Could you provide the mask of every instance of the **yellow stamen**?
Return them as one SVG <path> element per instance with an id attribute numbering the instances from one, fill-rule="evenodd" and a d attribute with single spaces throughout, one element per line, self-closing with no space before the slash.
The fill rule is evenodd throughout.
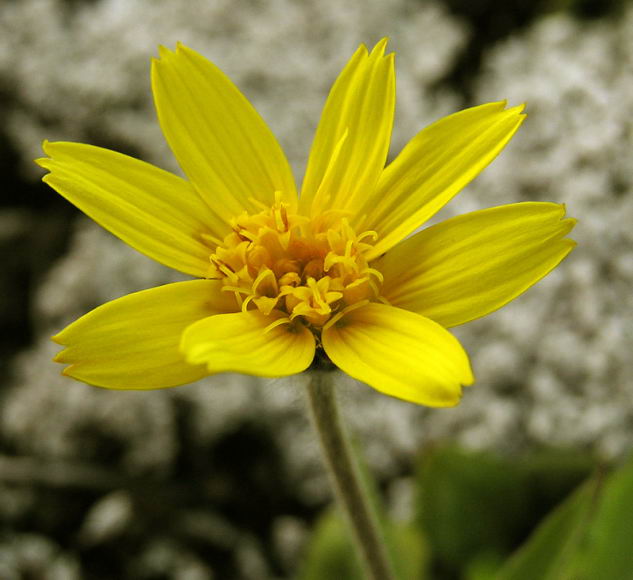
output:
<path id="1" fill-rule="evenodd" d="M 243 213 L 232 221 L 233 230 L 215 250 L 211 257 L 213 275 L 223 280 L 223 290 L 234 293 L 242 311 L 256 309 L 267 317 L 275 310 L 284 312 L 288 315 L 272 322 L 267 331 L 281 324 L 303 324 L 308 326 L 318 338 L 322 329 L 328 328 L 347 313 L 372 301 L 384 301 L 380 294 L 383 278 L 382 273 L 371 265 L 365 257 L 373 248 L 378 234 L 370 229 L 357 234 L 350 222 L 348 211 L 329 210 L 311 219 L 291 212 L 289 205 L 283 202 L 281 192 L 276 192 L 274 205 L 252 215 Z"/>
<path id="2" fill-rule="evenodd" d="M 291 318 L 285 317 L 284 318 L 280 318 L 276 320 L 267 326 L 264 330 L 264 334 L 268 333 L 270 331 L 278 326 L 282 325 L 283 324 L 292 324 Z"/>
<path id="3" fill-rule="evenodd" d="M 363 300 L 347 307 L 329 319 L 322 329 L 324 331 L 326 330 L 339 321 L 342 317 L 350 312 L 368 304 L 369 304 L 370 300 Z"/>

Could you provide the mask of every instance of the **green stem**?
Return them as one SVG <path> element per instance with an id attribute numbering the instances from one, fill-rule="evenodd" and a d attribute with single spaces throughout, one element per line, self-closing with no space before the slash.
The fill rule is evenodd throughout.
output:
<path id="1" fill-rule="evenodd" d="M 371 508 L 371 504 L 360 478 L 358 467 L 353 459 L 350 446 L 345 433 L 337 406 L 333 378 L 336 373 L 331 371 L 311 370 L 307 389 L 312 419 L 319 436 L 324 459 L 338 500 L 350 523 L 360 558 L 364 566 L 367 578 L 374 580 L 393 580 L 394 576 L 377 520 L 376 515 Z"/>

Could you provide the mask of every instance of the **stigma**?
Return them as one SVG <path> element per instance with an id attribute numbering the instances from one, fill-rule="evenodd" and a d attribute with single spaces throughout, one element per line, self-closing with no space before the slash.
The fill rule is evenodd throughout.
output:
<path id="1" fill-rule="evenodd" d="M 231 220 L 232 230 L 210 256 L 209 278 L 222 280 L 222 291 L 233 293 L 238 307 L 244 311 L 257 309 L 266 316 L 277 310 L 285 313 L 284 317 L 274 316 L 271 327 L 286 323 L 307 325 L 318 337 L 322 329 L 340 320 L 345 313 L 370 302 L 385 301 L 380 294 L 383 278 L 382 274 L 370 265 L 365 257 L 376 241 L 378 235 L 373 230 L 356 233 L 345 213 L 337 210 L 331 210 L 312 218 L 293 213 L 277 192 L 272 208 L 263 207 L 259 213 L 249 214 L 245 213 Z"/>

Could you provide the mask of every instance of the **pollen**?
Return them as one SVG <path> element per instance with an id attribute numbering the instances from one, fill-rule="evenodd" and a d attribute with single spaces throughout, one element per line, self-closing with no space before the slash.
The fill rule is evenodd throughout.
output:
<path id="1" fill-rule="evenodd" d="M 232 230 L 210 256 L 209 278 L 222 280 L 222 291 L 233 293 L 240 308 L 244 311 L 255 309 L 266 315 L 279 310 L 287 316 L 273 318 L 271 328 L 284 323 L 304 323 L 318 336 L 323 328 L 335 323 L 347 312 L 369 302 L 387 302 L 380 294 L 383 278 L 381 272 L 371 266 L 366 257 L 378 237 L 375 231 L 365 231 L 357 234 L 344 212 L 332 210 L 311 219 L 292 212 L 278 192 L 273 206 L 253 214 L 245 213 L 231 220 Z"/>

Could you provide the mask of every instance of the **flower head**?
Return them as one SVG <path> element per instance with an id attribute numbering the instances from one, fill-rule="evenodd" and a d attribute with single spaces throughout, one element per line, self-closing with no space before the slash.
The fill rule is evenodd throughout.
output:
<path id="1" fill-rule="evenodd" d="M 189 383 L 209 374 L 229 371 L 271 377 L 286 376 L 304 371 L 316 360 L 329 360 L 348 374 L 389 395 L 431 406 L 452 406 L 459 401 L 462 387 L 474 381 L 466 353 L 446 328 L 481 317 L 509 302 L 553 269 L 571 250 L 575 242 L 564 238 L 574 225 L 559 204 L 520 203 L 472 212 L 413 233 L 495 158 L 523 121 L 522 107 L 506 108 L 502 101 L 460 111 L 423 129 L 386 168 L 395 98 L 394 59 L 383 40 L 370 52 L 361 45 L 344 69 L 329 94 L 310 154 L 300 197 L 283 151 L 262 119 L 228 78 L 204 57 L 179 44 L 175 53 L 163 48 L 152 66 L 152 87 L 161 128 L 187 179 L 110 150 L 74 143 L 44 143 L 45 158 L 37 161 L 50 171 L 43 180 L 96 221 L 148 257 L 199 279 L 133 293 L 100 306 L 68 326 L 53 339 L 66 347 L 55 359 L 68 364 L 63 373 L 94 385 L 112 388 L 157 388 Z"/>

